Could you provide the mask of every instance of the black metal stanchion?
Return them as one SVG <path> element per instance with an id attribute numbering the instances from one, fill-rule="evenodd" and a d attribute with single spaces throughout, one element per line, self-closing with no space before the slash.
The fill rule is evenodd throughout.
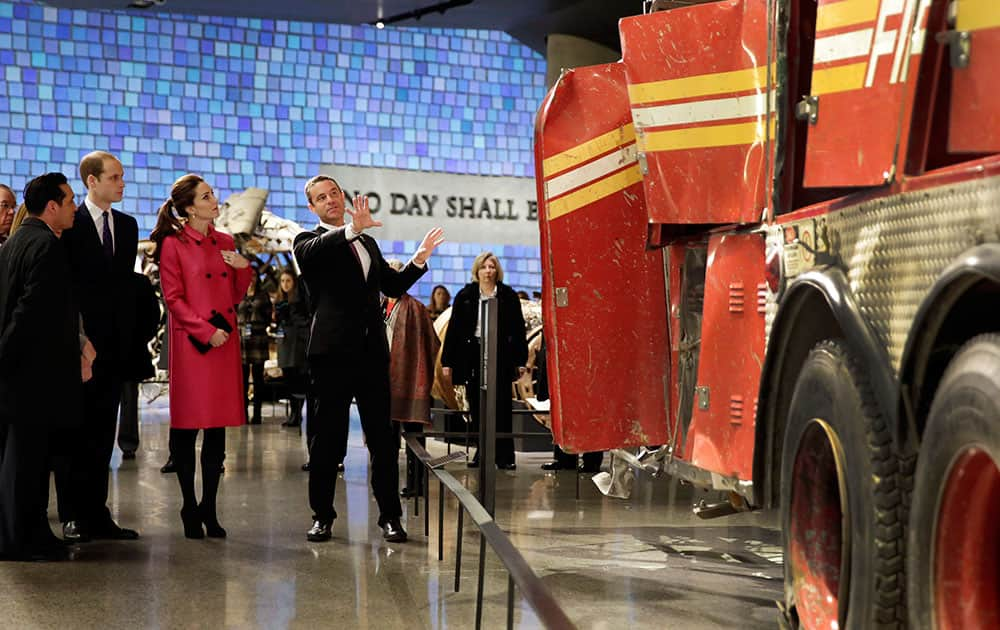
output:
<path id="1" fill-rule="evenodd" d="M 444 509 L 445 505 L 444 496 L 444 489 L 439 483 L 438 509 L 439 507 L 438 530 L 438 557 L 439 561 L 443 561 L 444 533 Z"/>
<path id="2" fill-rule="evenodd" d="M 479 397 L 480 417 L 479 446 L 479 498 L 481 504 L 491 516 L 495 516 L 495 492 L 496 470 L 495 463 L 496 437 L 496 407 L 497 385 L 496 363 L 497 353 L 497 331 L 498 319 L 496 298 L 489 298 L 480 302 L 481 342 Z"/>
<path id="3" fill-rule="evenodd" d="M 422 487 L 422 492 L 424 496 L 424 530 L 425 536 L 429 536 L 429 476 L 425 476 L 423 480 L 419 482 Z"/>
<path id="4" fill-rule="evenodd" d="M 494 296 L 480 302 L 480 393 L 480 436 L 478 448 L 479 462 L 479 495 L 480 503 L 491 517 L 495 515 L 495 493 L 496 473 L 495 460 L 496 428 L 497 364 L 497 329 L 498 325 L 497 300 Z M 482 604 L 484 592 L 485 558 L 486 543 L 485 538 L 481 533 L 477 601 L 476 629 L 480 629 L 482 616 Z"/>
<path id="5" fill-rule="evenodd" d="M 486 545 L 485 537 L 481 532 L 480 537 L 479 565 L 477 599 L 476 602 L 476 630 L 480 630 L 481 626 L 484 589 L 484 577 Z"/>
<path id="6" fill-rule="evenodd" d="M 512 575 L 508 573 L 507 609 L 507 630 L 513 630 L 514 614 L 514 601 L 515 583 Z"/>
<path id="7" fill-rule="evenodd" d="M 456 536 L 456 563 L 454 589 L 456 593 L 460 591 L 460 581 L 463 541 L 463 523 L 464 509 L 460 501 L 458 507 L 458 514 Z"/>

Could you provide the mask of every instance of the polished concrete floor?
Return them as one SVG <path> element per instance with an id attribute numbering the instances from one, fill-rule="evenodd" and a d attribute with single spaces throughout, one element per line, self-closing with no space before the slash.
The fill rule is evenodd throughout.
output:
<path id="1" fill-rule="evenodd" d="M 466 518 L 460 593 L 454 593 L 456 501 L 446 501 L 444 562 L 438 562 L 437 484 L 432 481 L 430 533 L 424 531 L 424 512 L 416 517 L 412 500 L 404 505 L 408 544 L 383 543 L 367 481 L 367 456 L 355 416 L 345 471 L 339 480 L 333 541 L 317 544 L 304 540 L 311 519 L 306 498 L 306 473 L 300 472 L 305 442 L 296 429 L 280 428 L 282 407 L 265 406 L 265 424 L 228 430 L 226 469 L 220 493 L 220 520 L 230 533 L 226 540 L 185 540 L 178 515 L 180 500 L 174 476 L 158 473 L 167 453 L 167 404 L 162 397 L 142 408 L 142 443 L 137 460 L 123 462 L 117 449 L 112 464 L 112 512 L 122 525 L 140 530 L 142 538 L 134 542 L 97 542 L 76 546 L 73 561 L 61 563 L 0 563 L 0 628 L 464 628 L 474 628 L 479 537 L 475 526 Z M 576 501 L 574 474 L 541 472 L 542 454 L 518 454 L 518 471 L 498 473 L 497 520 L 579 628 L 773 628 L 776 624 L 775 601 L 781 593 L 780 537 L 769 514 L 749 514 L 703 522 L 690 514 L 690 506 L 698 497 L 688 488 L 667 480 L 638 479 L 631 500 L 605 499 L 586 478 Z M 506 621 L 506 571 L 488 550 L 483 628 L 503 628 Z M 517 598 L 514 620 L 518 628 L 540 627 L 528 604 Z M 471 488 L 477 476 L 460 462 L 447 466 Z M 446 446 L 431 440 L 428 451 L 443 455 Z M 50 514 L 54 531 L 58 531 L 53 498 Z"/>

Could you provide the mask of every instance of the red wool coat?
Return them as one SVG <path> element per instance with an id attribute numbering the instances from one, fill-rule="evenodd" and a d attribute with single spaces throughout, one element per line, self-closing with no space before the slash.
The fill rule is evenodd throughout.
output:
<path id="1" fill-rule="evenodd" d="M 186 225 L 181 233 L 163 239 L 159 277 L 169 315 L 169 390 L 170 422 L 172 428 L 195 429 L 243 425 L 246 413 L 242 387 L 242 367 L 235 307 L 245 293 L 253 277 L 252 268 L 234 269 L 223 261 L 221 251 L 234 249 L 234 238 L 210 227 L 207 235 L 203 235 Z M 232 333 L 225 344 L 201 355 L 191 341 L 189 335 L 206 344 L 216 329 L 207 319 L 220 312 L 232 326 Z"/>

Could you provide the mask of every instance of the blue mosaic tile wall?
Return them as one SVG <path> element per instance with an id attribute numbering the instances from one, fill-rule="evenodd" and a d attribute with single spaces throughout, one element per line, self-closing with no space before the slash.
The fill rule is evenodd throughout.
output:
<path id="1" fill-rule="evenodd" d="M 165 16 L 135 12 L 55 9 L 28 2 L 0 2 L 0 179 L 19 191 L 30 177 L 51 170 L 63 171 L 81 189 L 76 173 L 79 158 L 92 149 L 106 149 L 122 157 L 128 183 L 123 208 L 138 217 L 143 232 L 152 229 L 156 211 L 176 177 L 188 172 L 200 173 L 215 186 L 220 199 L 253 185 L 270 190 L 270 210 L 305 224 L 312 223 L 300 193 L 304 180 L 329 163 L 469 174 L 530 176 L 534 173 L 531 146 L 534 115 L 544 95 L 544 59 L 500 31 L 377 28 L 248 18 Z M 474 255 L 485 248 L 503 254 L 510 285 L 530 290 L 540 288 L 538 249 L 485 244 L 449 244 L 414 294 L 424 296 L 436 282 L 457 289 L 465 280 Z M 414 243 L 387 242 L 386 250 L 412 252 Z"/>

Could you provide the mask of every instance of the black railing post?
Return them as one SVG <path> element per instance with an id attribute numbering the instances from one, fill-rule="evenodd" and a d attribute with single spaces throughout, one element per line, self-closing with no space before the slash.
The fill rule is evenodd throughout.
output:
<path id="1" fill-rule="evenodd" d="M 464 508 L 460 501 L 458 507 L 458 513 L 456 537 L 456 560 L 455 577 L 454 590 L 456 593 L 460 591 L 460 582 L 463 542 L 463 526 Z"/>
<path id="2" fill-rule="evenodd" d="M 495 297 L 480 301 L 481 342 L 480 381 L 479 385 L 480 389 L 479 472 L 479 496 L 481 504 L 492 517 L 495 513 L 495 493 L 496 471 L 495 463 L 496 429 L 497 364 L 497 351 L 498 303 Z"/>

